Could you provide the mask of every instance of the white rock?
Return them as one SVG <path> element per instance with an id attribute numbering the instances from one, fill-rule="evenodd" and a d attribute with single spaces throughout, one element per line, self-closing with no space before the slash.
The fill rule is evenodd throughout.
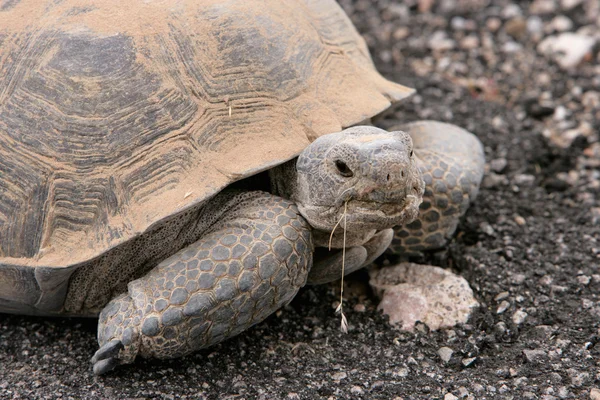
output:
<path id="1" fill-rule="evenodd" d="M 507 301 L 502 301 L 498 307 L 496 312 L 497 314 L 501 314 L 507 310 L 510 306 L 510 303 Z"/>
<path id="2" fill-rule="evenodd" d="M 351 389 L 351 393 L 358 396 L 364 394 L 364 389 L 363 389 L 359 386 L 353 386 Z"/>
<path id="3" fill-rule="evenodd" d="M 477 357 L 472 357 L 470 358 L 465 358 L 462 360 L 462 364 L 464 367 L 468 367 L 472 365 L 477 359 Z"/>
<path id="4" fill-rule="evenodd" d="M 571 30 L 573 26 L 573 22 L 567 17 L 563 15 L 557 15 L 550 23 L 550 27 L 551 25 L 552 29 L 558 32 L 563 32 Z"/>
<path id="5" fill-rule="evenodd" d="M 532 350 L 526 349 L 522 351 L 525 356 L 527 361 L 533 363 L 540 363 L 544 362 L 547 358 L 548 356 L 546 352 L 542 350 L 536 349 Z"/>
<path id="6" fill-rule="evenodd" d="M 438 354 L 444 363 L 448 363 L 450 360 L 452 356 L 453 352 L 453 350 L 448 347 L 442 347 L 438 350 Z"/>
<path id="7" fill-rule="evenodd" d="M 474 35 L 470 35 L 465 37 L 460 41 L 460 46 L 461 48 L 470 50 L 473 49 L 478 48 L 480 43 L 478 37 Z"/>
<path id="8" fill-rule="evenodd" d="M 513 53 L 521 51 L 524 47 L 522 45 L 516 42 L 512 41 L 508 41 L 502 45 L 502 48 L 503 52 L 508 53 Z"/>
<path id="9" fill-rule="evenodd" d="M 340 381 L 347 378 L 347 373 L 343 371 L 341 371 L 339 372 L 333 373 L 331 376 L 332 379 L 336 381 Z"/>
<path id="10" fill-rule="evenodd" d="M 393 3 L 388 6 L 387 10 L 391 15 L 395 17 L 406 18 L 410 15 L 410 12 L 409 7 L 404 4 L 397 4 Z"/>
<path id="11" fill-rule="evenodd" d="M 553 35 L 546 38 L 538 45 L 538 51 L 542 54 L 553 59 L 564 69 L 568 69 L 577 66 L 592 49 L 596 41 L 594 37 L 576 33 L 567 32 L 557 35 Z"/>
<path id="12" fill-rule="evenodd" d="M 529 9 L 530 13 L 535 14 L 547 14 L 552 13 L 556 11 L 556 4 L 555 0 L 534 0 Z"/>
<path id="13" fill-rule="evenodd" d="M 584 1 L 582 0 L 561 0 L 561 7 L 566 10 L 569 10 L 579 5 Z"/>
<path id="14" fill-rule="evenodd" d="M 515 17 L 520 16 L 522 15 L 522 11 L 520 6 L 516 4 L 508 4 L 502 11 L 502 16 L 506 19 L 514 18 Z"/>
<path id="15" fill-rule="evenodd" d="M 492 17 L 486 21 L 486 27 L 492 32 L 496 32 L 502 25 L 502 21 L 498 18 Z"/>
<path id="16" fill-rule="evenodd" d="M 514 182 L 518 185 L 522 185 L 527 186 L 532 185 L 535 181 L 535 177 L 534 175 L 526 174 L 519 174 L 514 177 Z"/>
<path id="17" fill-rule="evenodd" d="M 451 18 L 451 25 L 452 29 L 457 30 L 464 30 L 466 25 L 466 21 L 465 18 L 458 16 Z"/>
<path id="18" fill-rule="evenodd" d="M 553 116 L 553 119 L 557 121 L 564 121 L 568 114 L 567 108 L 561 105 L 555 108 Z"/>
<path id="19" fill-rule="evenodd" d="M 514 323 L 517 325 L 519 325 L 523 323 L 528 315 L 524 310 L 520 309 L 513 314 L 512 319 L 513 323 Z"/>
<path id="20" fill-rule="evenodd" d="M 584 107 L 588 109 L 596 109 L 600 108 L 600 92 L 592 91 L 587 91 L 582 95 L 581 102 Z"/>
<path id="21" fill-rule="evenodd" d="M 444 31 L 437 31 L 433 33 L 428 42 L 428 47 L 435 51 L 444 51 L 453 49 L 455 46 L 454 40 L 448 38 Z"/>
<path id="22" fill-rule="evenodd" d="M 538 16 L 532 16 L 527 19 L 527 31 L 532 34 L 538 34 L 542 32 L 543 30 L 543 23 L 542 19 Z"/>
<path id="23" fill-rule="evenodd" d="M 378 309 L 389 316 L 390 323 L 398 326 L 404 330 L 413 330 L 416 322 L 421 321 L 434 330 L 453 326 L 460 323 L 466 323 L 472 311 L 478 304 L 473 295 L 472 290 L 465 279 L 438 267 L 408 263 L 403 263 L 370 271 L 370 283 L 374 291 L 381 299 Z"/>

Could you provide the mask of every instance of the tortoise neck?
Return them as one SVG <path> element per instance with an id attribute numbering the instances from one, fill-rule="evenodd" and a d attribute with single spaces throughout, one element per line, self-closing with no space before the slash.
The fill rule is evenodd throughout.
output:
<path id="1" fill-rule="evenodd" d="M 298 158 L 293 159 L 288 161 L 269 170 L 269 176 L 270 180 L 271 192 L 273 194 L 289 200 L 296 201 L 298 187 L 296 163 Z"/>

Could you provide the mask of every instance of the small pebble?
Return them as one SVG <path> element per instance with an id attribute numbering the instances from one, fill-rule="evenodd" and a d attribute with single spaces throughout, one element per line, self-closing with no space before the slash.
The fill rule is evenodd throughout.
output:
<path id="1" fill-rule="evenodd" d="M 505 29 L 506 33 L 512 36 L 517 39 L 523 37 L 527 30 L 527 24 L 526 20 L 521 17 L 517 17 L 508 21 L 505 25 Z"/>
<path id="2" fill-rule="evenodd" d="M 571 30 L 573 26 L 573 22 L 567 17 L 563 15 L 559 15 L 554 18 L 550 23 L 550 27 L 554 30 L 558 32 L 562 32 Z"/>
<path id="3" fill-rule="evenodd" d="M 568 116 L 568 112 L 566 108 L 564 106 L 560 105 L 554 109 L 553 118 L 556 121 L 563 121 Z"/>
<path id="4" fill-rule="evenodd" d="M 347 373 L 343 371 L 339 371 L 341 372 L 337 372 L 331 375 L 331 378 L 336 381 L 340 381 L 347 378 Z"/>
<path id="5" fill-rule="evenodd" d="M 535 35 L 537 34 L 541 34 L 543 31 L 543 26 L 544 28 L 543 22 L 541 18 L 537 16 L 533 16 L 527 19 L 527 31 L 531 34 Z"/>
<path id="6" fill-rule="evenodd" d="M 510 303 L 507 301 L 502 301 L 498 307 L 497 311 L 496 312 L 497 314 L 501 314 L 507 310 L 510 306 Z"/>
<path id="7" fill-rule="evenodd" d="M 592 207 L 590 210 L 591 216 L 590 221 L 591 219 L 592 224 L 597 225 L 595 224 L 600 224 L 600 207 Z"/>
<path id="8" fill-rule="evenodd" d="M 464 30 L 466 25 L 466 21 L 465 18 L 458 16 L 456 16 L 451 19 L 451 28 L 455 30 Z"/>
<path id="9" fill-rule="evenodd" d="M 503 335 L 506 333 L 507 329 L 507 327 L 505 323 L 501 321 L 494 326 L 496 334 Z"/>
<path id="10" fill-rule="evenodd" d="M 502 11 L 502 16 L 506 19 L 519 17 L 522 15 L 522 11 L 521 7 L 517 4 L 513 3 L 509 3 Z"/>
<path id="11" fill-rule="evenodd" d="M 550 14 L 556 12 L 556 4 L 555 0 L 534 0 L 529 9 L 530 13 L 535 14 Z"/>
<path id="12" fill-rule="evenodd" d="M 495 301 L 499 301 L 507 299 L 509 296 L 509 292 L 507 291 L 503 292 L 502 292 L 497 295 L 496 296 L 494 299 Z"/>
<path id="13" fill-rule="evenodd" d="M 472 387 L 473 391 L 478 394 L 481 394 L 485 392 L 485 387 L 482 385 L 477 383 L 473 383 L 471 387 Z"/>
<path id="14" fill-rule="evenodd" d="M 476 361 L 477 357 L 472 357 L 470 358 L 466 358 L 462 360 L 462 364 L 464 367 L 468 367 L 470 366 Z"/>
<path id="15" fill-rule="evenodd" d="M 453 352 L 453 350 L 448 347 L 442 347 L 438 350 L 438 354 L 444 363 L 448 363 L 450 360 L 452 356 Z"/>
<path id="16" fill-rule="evenodd" d="M 480 223 L 479 227 L 485 234 L 489 236 L 492 236 L 496 233 L 495 232 L 493 228 L 490 224 L 486 222 L 481 222 L 483 223 Z"/>
<path id="17" fill-rule="evenodd" d="M 514 323 L 517 325 L 519 325 L 523 323 L 528 315 L 527 312 L 526 312 L 521 309 L 519 309 L 513 314 L 512 319 L 513 323 Z"/>
<path id="18" fill-rule="evenodd" d="M 581 34 L 569 32 L 565 32 L 555 36 L 550 36 L 543 40 L 538 46 L 538 51 L 542 54 L 553 59 L 564 69 L 574 68 L 581 63 L 586 55 L 591 52 L 596 42 L 595 38 Z"/>
<path id="19" fill-rule="evenodd" d="M 435 31 L 428 41 L 428 46 L 431 50 L 436 51 L 444 51 L 453 49 L 455 47 L 455 43 L 453 39 L 448 38 L 445 31 Z"/>
<path id="20" fill-rule="evenodd" d="M 581 275 L 577 277 L 578 282 L 583 285 L 587 285 L 590 283 L 591 279 L 591 277 L 583 275 Z"/>
<path id="21" fill-rule="evenodd" d="M 357 312 L 361 312 L 361 313 L 366 311 L 366 309 L 365 305 L 361 303 L 357 303 L 353 308 L 353 310 Z"/>
<path id="22" fill-rule="evenodd" d="M 486 22 L 486 28 L 492 32 L 496 32 L 502 25 L 502 21 L 498 18 L 492 17 L 494 18 L 489 18 Z"/>
<path id="23" fill-rule="evenodd" d="M 567 11 L 572 9 L 578 6 L 584 2 L 584 0 L 562 0 L 560 1 L 562 9 L 567 10 Z"/>
<path id="24" fill-rule="evenodd" d="M 553 281 L 553 280 L 552 276 L 549 275 L 545 275 L 538 280 L 540 281 L 538 281 L 541 286 L 550 286 Z"/>
<path id="25" fill-rule="evenodd" d="M 547 359 L 548 357 L 547 353 L 542 350 L 536 349 L 534 350 L 523 350 L 523 354 L 525 355 L 527 361 L 531 363 L 540 363 Z"/>
<path id="26" fill-rule="evenodd" d="M 362 387 L 358 386 L 353 386 L 351 389 L 351 393 L 355 395 L 360 395 L 364 394 L 364 389 Z"/>
<path id="27" fill-rule="evenodd" d="M 580 387 L 586 384 L 590 379 L 590 373 L 588 372 L 579 371 L 571 368 L 567 371 L 571 378 L 571 385 L 575 386 L 576 387 Z"/>
<path id="28" fill-rule="evenodd" d="M 525 185 L 529 186 L 535 182 L 535 178 L 533 175 L 525 174 L 519 174 L 514 177 L 514 182 L 519 185 Z"/>
<path id="29" fill-rule="evenodd" d="M 499 159 L 495 159 L 490 162 L 490 168 L 497 173 L 501 173 L 504 172 L 508 164 L 506 158 L 497 158 Z"/>
<path id="30" fill-rule="evenodd" d="M 490 173 L 484 176 L 484 180 L 483 181 L 482 186 L 486 188 L 491 188 L 503 186 L 508 185 L 508 180 L 506 176 L 494 173 L 495 172 L 490 172 Z"/>
<path id="31" fill-rule="evenodd" d="M 596 109 L 600 108 L 600 92 L 590 90 L 582 94 L 581 98 L 581 102 L 583 106 L 587 109 Z"/>
<path id="32" fill-rule="evenodd" d="M 469 50 L 478 48 L 480 44 L 479 39 L 477 36 L 470 35 L 465 37 L 460 41 L 460 47 L 464 49 L 468 49 Z"/>
<path id="33" fill-rule="evenodd" d="M 404 27 L 399 27 L 393 32 L 392 36 L 394 40 L 398 41 L 402 40 L 406 38 L 410 35 L 410 31 L 408 28 Z"/>

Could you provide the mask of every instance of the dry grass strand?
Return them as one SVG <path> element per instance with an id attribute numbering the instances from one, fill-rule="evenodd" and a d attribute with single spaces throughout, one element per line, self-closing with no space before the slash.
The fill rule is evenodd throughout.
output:
<path id="1" fill-rule="evenodd" d="M 348 200 L 344 204 L 344 212 L 332 230 L 329 241 L 329 250 L 331 250 L 331 247 L 334 233 L 336 229 L 340 224 L 342 220 L 344 221 L 343 228 L 343 236 L 342 259 L 342 263 L 340 295 L 340 302 L 335 312 L 341 314 L 341 323 L 340 328 L 343 333 L 348 333 L 348 324 L 347 319 L 343 311 L 343 289 L 344 285 L 345 265 L 346 238 L 347 214 L 347 206 Z"/>

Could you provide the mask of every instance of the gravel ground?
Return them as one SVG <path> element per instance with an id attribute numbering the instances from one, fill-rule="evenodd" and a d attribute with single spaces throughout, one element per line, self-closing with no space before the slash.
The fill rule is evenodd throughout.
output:
<path id="1" fill-rule="evenodd" d="M 389 78 L 417 88 L 420 94 L 378 123 L 386 127 L 395 122 L 431 118 L 458 124 L 477 134 L 484 143 L 489 167 L 480 196 L 465 218 L 456 237 L 446 251 L 425 255 L 421 261 L 450 268 L 468 279 L 481 306 L 466 325 L 433 333 L 420 324 L 413 334 L 394 330 L 376 310 L 377 301 L 365 282 L 366 273 L 359 273 L 348 282 L 346 312 L 350 325 L 348 334 L 340 333 L 335 313 L 337 285 L 305 288 L 290 305 L 245 334 L 184 359 L 162 362 L 141 360 L 106 377 L 93 377 L 89 360 L 96 348 L 95 321 L 0 315 L 0 398 L 263 398 L 310 399 L 314 398 L 423 399 L 600 399 L 600 149 L 600 3 L 596 0 L 527 1 L 491 0 L 353 1 L 339 0 L 369 43 L 378 68 Z"/>

